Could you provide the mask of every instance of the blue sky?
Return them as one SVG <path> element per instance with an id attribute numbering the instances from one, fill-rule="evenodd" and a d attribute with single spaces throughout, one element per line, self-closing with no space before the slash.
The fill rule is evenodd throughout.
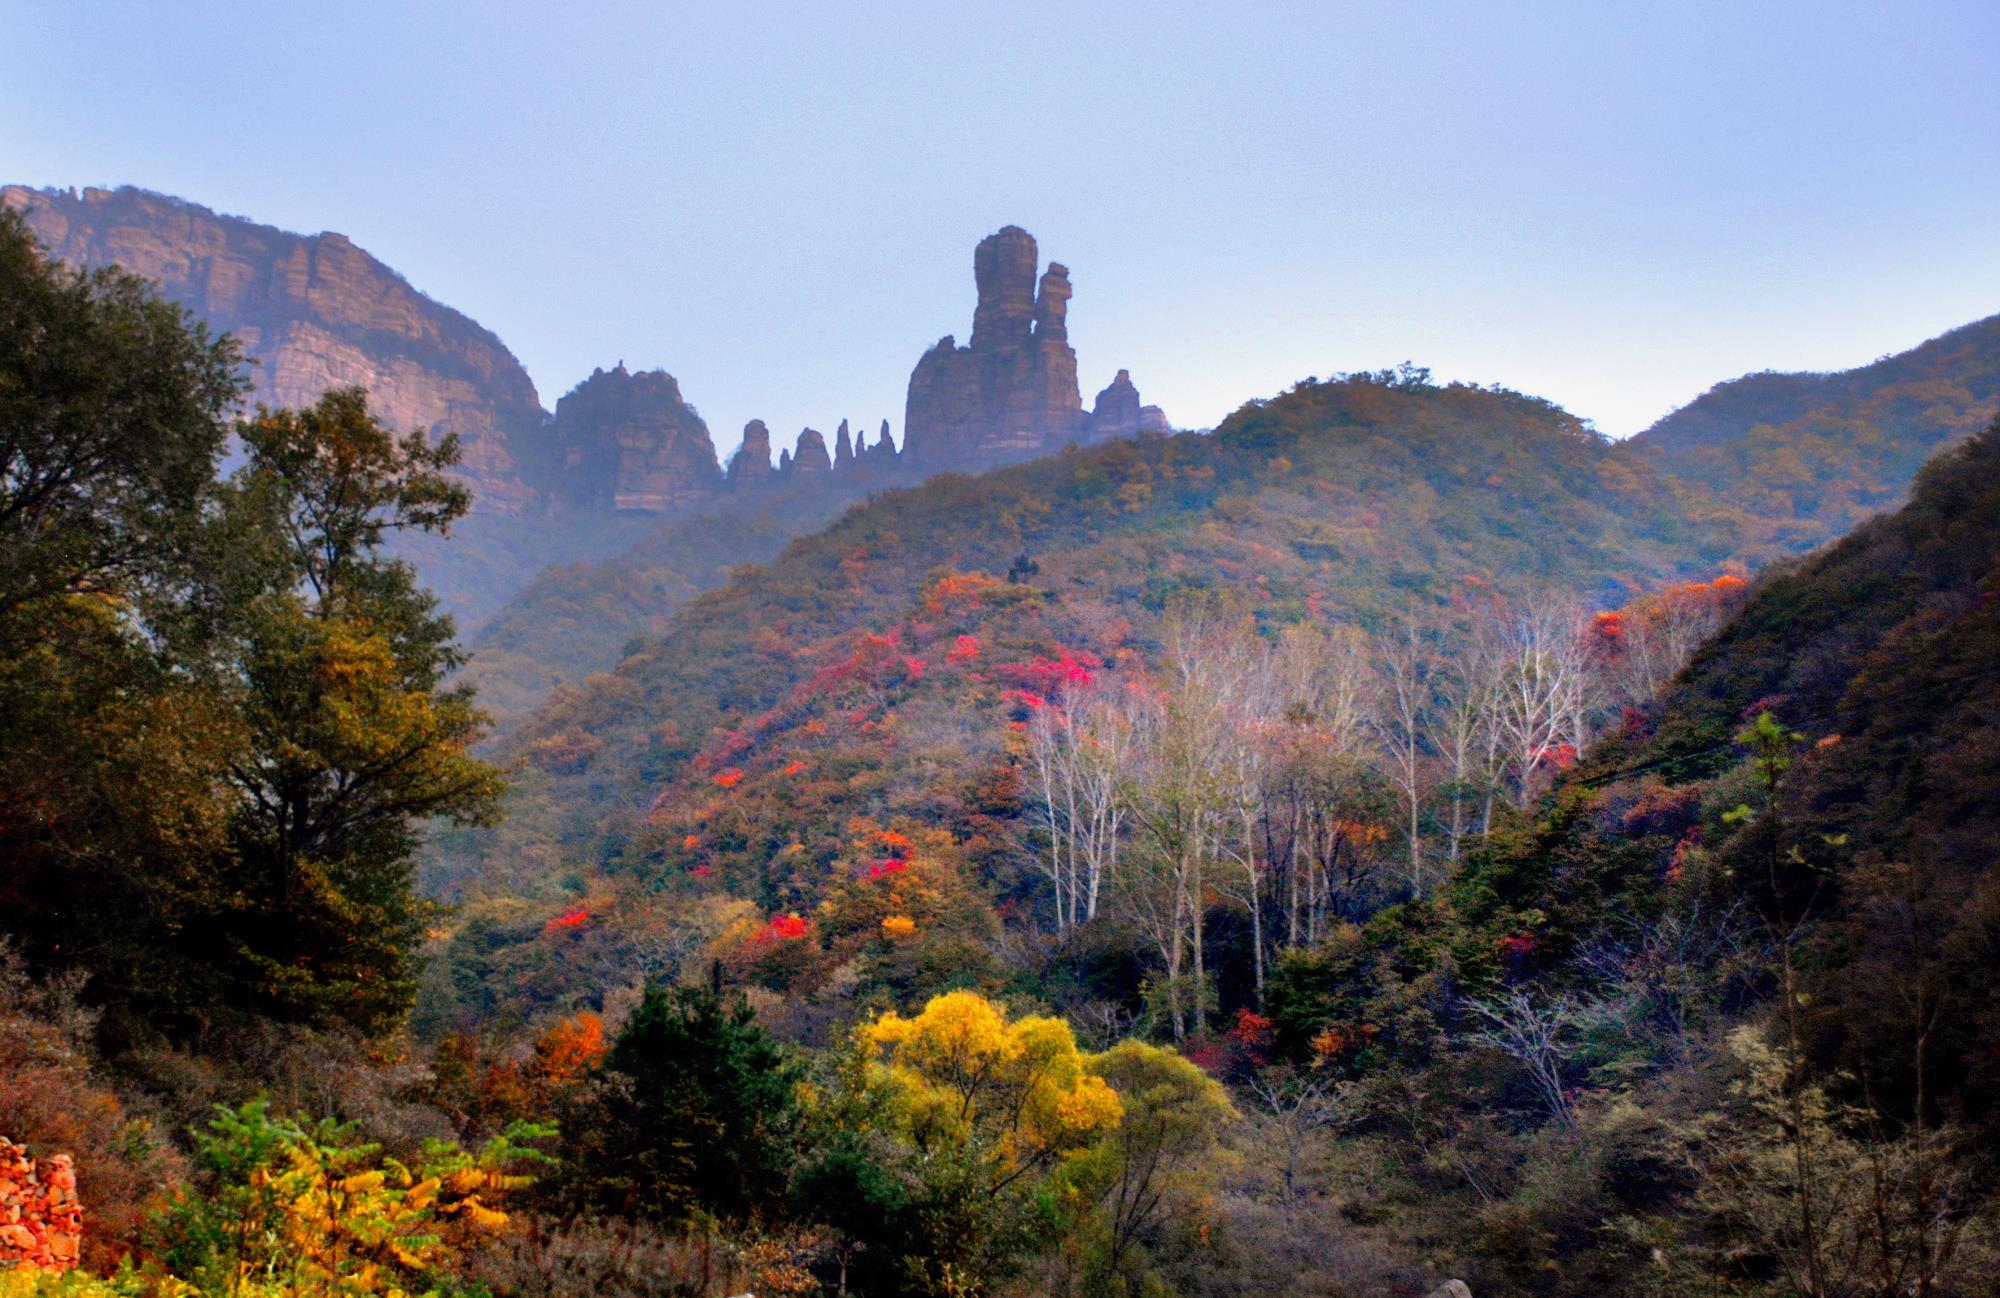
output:
<path id="1" fill-rule="evenodd" d="M 1087 402 L 1120 366 L 1182 426 L 1200 426 L 1302 377 L 1414 360 L 1447 377 L 1499 382 L 1556 400 L 1614 434 L 1631 433 L 1714 382 L 1752 369 L 1851 367 L 2000 308 L 2000 4 L 1574 3 L 828 5 L 116 3 L 0 0 L 0 180 L 61 185 L 136 183 L 296 230 L 338 229 L 507 340 L 552 403 L 595 365 L 665 366 L 728 448 L 751 416 L 787 440 L 803 424 L 902 422 L 903 390 L 915 358 L 942 334 L 970 331 L 972 244 L 1004 223 L 1025 225 L 1076 282 L 1070 320 Z"/>

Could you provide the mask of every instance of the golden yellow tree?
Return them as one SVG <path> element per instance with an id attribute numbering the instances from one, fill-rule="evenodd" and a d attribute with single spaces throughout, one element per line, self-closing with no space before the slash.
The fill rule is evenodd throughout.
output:
<path id="1" fill-rule="evenodd" d="M 1061 1019 L 1030 1015 L 1010 1021 L 1001 1007 L 971 991 L 957 991 L 933 997 L 915 1017 L 887 1014 L 865 1030 L 869 1043 L 882 1052 L 883 1077 L 901 1097 L 901 1118 L 914 1145 L 925 1150 L 982 1150 L 996 1190 L 1117 1124 L 1124 1111 L 1118 1096 L 1102 1078 L 1088 1072 L 1069 1025 Z"/>

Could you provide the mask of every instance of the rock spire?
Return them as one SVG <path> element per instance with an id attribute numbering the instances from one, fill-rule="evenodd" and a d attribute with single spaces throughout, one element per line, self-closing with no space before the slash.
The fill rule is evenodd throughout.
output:
<path id="1" fill-rule="evenodd" d="M 775 470 L 771 460 L 771 443 L 769 431 L 763 420 L 754 418 L 745 425 L 740 445 L 730 460 L 727 476 L 732 485 L 756 482 L 769 477 Z"/>
<path id="2" fill-rule="evenodd" d="M 1040 253 L 1033 237 L 1020 227 L 1008 226 L 980 241 L 974 253 L 975 306 L 970 344 L 962 348 L 948 334 L 920 358 L 909 381 L 902 452 L 910 464 L 921 469 L 974 469 L 1054 451 L 1069 443 L 1130 435 L 1141 427 L 1139 394 L 1125 371 L 1098 397 L 1103 419 L 1082 409 L 1077 372 L 1077 355 L 1068 342 L 1067 311 L 1073 292 L 1067 266 L 1052 261 L 1036 281 Z"/>

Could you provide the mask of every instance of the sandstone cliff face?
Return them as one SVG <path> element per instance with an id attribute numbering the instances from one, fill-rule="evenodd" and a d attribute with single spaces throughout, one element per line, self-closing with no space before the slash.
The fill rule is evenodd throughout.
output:
<path id="1" fill-rule="evenodd" d="M 21 210 L 31 229 L 56 257 L 90 268 L 113 263 L 159 283 L 164 293 L 219 330 L 235 334 L 253 360 L 254 399 L 275 405 L 307 405 L 331 386 L 361 385 L 369 389 L 371 406 L 390 427 L 456 431 L 465 445 L 460 474 L 474 490 L 476 512 L 518 514 L 540 503 L 551 472 L 545 415 L 528 374 L 498 338 L 467 317 L 420 294 L 393 271 L 338 233 L 298 236 L 139 189 L 42 191 L 10 186 L 0 189 L 0 204 Z"/>
<path id="2" fill-rule="evenodd" d="M 693 407 L 684 400 L 674 377 L 661 370 L 631 374 L 621 362 L 611 371 L 599 369 L 557 403 L 553 434 L 559 456 L 561 492 L 565 499 L 582 506 L 629 512 L 663 512 L 693 503 L 715 491 L 723 482 L 709 430 Z"/>
<path id="3" fill-rule="evenodd" d="M 1051 262 L 1037 284 L 1038 249 L 1032 235 L 1011 225 L 981 241 L 973 257 L 977 297 L 971 343 L 962 348 L 948 335 L 923 355 L 912 374 L 908 390 L 903 454 L 919 469 L 976 468 L 1050 452 L 1070 442 L 1128 435 L 1139 428 L 1139 396 L 1125 371 L 1098 399 L 1106 414 L 1103 421 L 1084 413 L 1079 392 L 1076 354 L 1067 339 L 1067 306 L 1073 293 L 1066 266 Z"/>

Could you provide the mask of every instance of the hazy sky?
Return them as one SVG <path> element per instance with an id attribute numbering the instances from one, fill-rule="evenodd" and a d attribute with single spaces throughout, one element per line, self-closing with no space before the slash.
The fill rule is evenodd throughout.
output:
<path id="1" fill-rule="evenodd" d="M 144 3 L 0 0 L 0 180 L 45 185 L 137 183 L 298 231 L 341 230 L 435 297 L 493 328 L 525 362 L 549 405 L 597 364 L 669 368 L 728 450 L 752 416 L 787 441 L 804 424 L 900 422 L 910 366 L 943 333 L 969 334 L 973 243 L 1005 223 L 1021 224 L 1073 272 L 1072 333 L 1087 402 L 1120 366 L 1181 426 L 1203 426 L 1302 377 L 1416 360 L 1446 377 L 1499 382 L 1556 400 L 1616 435 L 1634 431 L 1718 380 L 1758 368 L 1847 368 L 2000 308 L 2000 3 L 1676 3 L 856 4 Z"/>

